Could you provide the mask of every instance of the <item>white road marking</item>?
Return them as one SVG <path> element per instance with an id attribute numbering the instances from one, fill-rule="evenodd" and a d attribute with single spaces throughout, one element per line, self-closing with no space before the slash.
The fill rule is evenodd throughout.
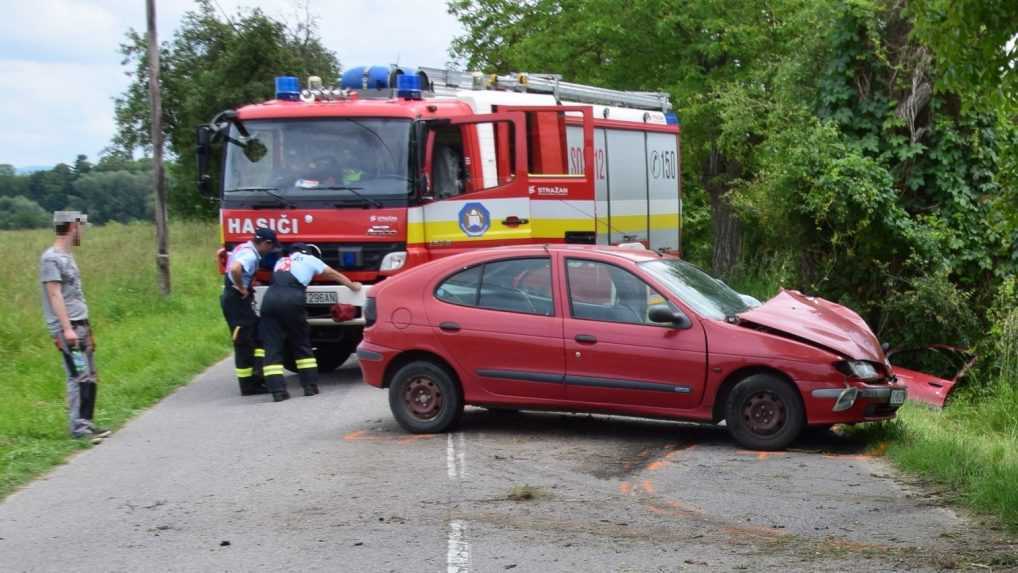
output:
<path id="1" fill-rule="evenodd" d="M 447 573 L 469 573 L 470 569 L 470 547 L 466 537 L 466 524 L 458 520 L 452 520 L 449 524 L 447 563 Z"/>
<path id="2" fill-rule="evenodd" d="M 449 525 L 447 559 L 447 573 L 470 573 L 470 545 L 467 539 L 467 526 L 465 522 L 460 520 L 450 520 Z M 447 438 L 447 447 L 446 451 L 447 473 L 450 480 L 457 481 L 463 480 L 466 475 L 465 440 L 463 433 L 448 433 Z"/>
<path id="3" fill-rule="evenodd" d="M 453 480 L 462 479 L 466 476 L 465 457 L 465 440 L 463 434 L 459 433 L 455 434 L 447 434 L 447 449 L 446 456 L 448 477 Z"/>

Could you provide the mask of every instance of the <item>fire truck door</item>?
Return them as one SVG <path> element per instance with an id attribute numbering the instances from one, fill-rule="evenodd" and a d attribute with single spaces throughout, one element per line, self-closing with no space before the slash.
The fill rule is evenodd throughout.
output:
<path id="1" fill-rule="evenodd" d="M 456 253 L 478 247 L 529 242 L 531 236 L 530 211 L 527 187 L 525 121 L 522 113 L 497 113 L 434 123 L 429 129 L 425 166 L 430 188 L 430 199 L 421 207 L 419 224 L 423 226 L 422 239 L 433 258 Z"/>

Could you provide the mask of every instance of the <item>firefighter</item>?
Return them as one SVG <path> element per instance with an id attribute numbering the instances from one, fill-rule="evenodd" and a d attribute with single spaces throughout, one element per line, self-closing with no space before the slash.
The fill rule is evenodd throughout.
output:
<path id="1" fill-rule="evenodd" d="M 305 396 L 318 395 L 318 369 L 310 339 L 310 333 L 305 308 L 305 291 L 307 286 L 317 274 L 338 282 L 355 292 L 361 290 L 361 284 L 353 281 L 324 263 L 317 248 L 300 243 L 295 243 L 289 247 L 287 256 L 279 260 L 275 266 L 271 285 L 265 293 L 261 306 L 260 333 L 266 348 L 264 371 L 266 382 L 275 402 L 291 398 L 286 390 L 283 369 L 285 350 L 289 349 L 295 359 L 296 367 Z"/>
<path id="2" fill-rule="evenodd" d="M 242 396 L 265 393 L 267 389 L 256 368 L 257 364 L 265 355 L 264 349 L 259 346 L 257 329 L 258 319 L 253 307 L 254 301 L 252 283 L 262 257 L 278 246 L 276 234 L 273 230 L 266 228 L 257 228 L 251 240 L 239 245 L 232 250 L 227 261 L 223 292 L 221 296 L 222 311 L 230 330 L 234 347 L 235 371 Z"/>

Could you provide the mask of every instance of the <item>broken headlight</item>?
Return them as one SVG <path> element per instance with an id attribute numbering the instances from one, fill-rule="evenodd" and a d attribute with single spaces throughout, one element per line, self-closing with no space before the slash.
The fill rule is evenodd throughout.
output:
<path id="1" fill-rule="evenodd" d="M 871 362 L 860 360 L 846 360 L 835 363 L 835 368 L 844 374 L 864 381 L 867 381 L 879 379 L 882 375 L 875 365 Z"/>

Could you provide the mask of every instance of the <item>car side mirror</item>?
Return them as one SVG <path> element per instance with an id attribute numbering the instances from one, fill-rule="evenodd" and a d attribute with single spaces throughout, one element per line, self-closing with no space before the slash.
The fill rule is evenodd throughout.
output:
<path id="1" fill-rule="evenodd" d="M 652 322 L 658 324 L 668 324 L 678 329 L 686 329 L 691 328 L 692 324 L 688 317 L 680 311 L 674 309 L 668 305 L 663 304 L 651 306 L 648 310 L 648 319 Z"/>

